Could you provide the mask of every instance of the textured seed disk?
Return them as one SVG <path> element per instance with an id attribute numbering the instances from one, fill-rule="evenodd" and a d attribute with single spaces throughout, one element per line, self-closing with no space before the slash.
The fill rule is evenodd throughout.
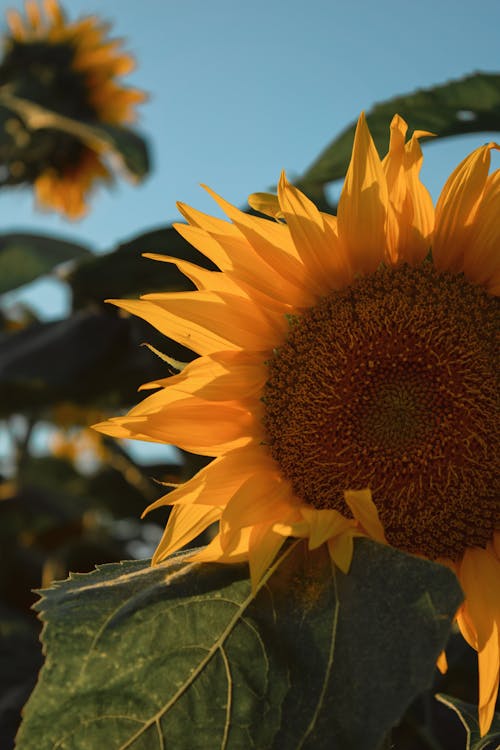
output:
<path id="1" fill-rule="evenodd" d="M 485 546 L 500 523 L 498 458 L 500 449 L 498 334 L 499 300 L 459 275 L 438 273 L 429 261 L 418 267 L 384 268 L 331 295 L 293 321 L 287 340 L 269 363 L 269 379 L 265 389 L 265 426 L 270 450 L 299 497 L 316 508 L 334 508 L 349 515 L 343 499 L 343 490 L 370 487 L 389 542 L 396 547 L 432 558 L 444 556 L 457 560 L 468 546 Z"/>

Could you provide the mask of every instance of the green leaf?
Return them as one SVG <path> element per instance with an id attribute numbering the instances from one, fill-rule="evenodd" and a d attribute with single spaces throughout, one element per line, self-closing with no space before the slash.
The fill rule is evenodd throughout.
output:
<path id="1" fill-rule="evenodd" d="M 12 333 L 0 333 L 0 415 L 5 416 L 16 412 L 29 413 L 42 407 L 69 400 L 84 404 L 106 401 L 115 408 L 120 404 L 137 402 L 137 383 L 155 380 L 168 374 L 168 366 L 140 344 L 146 339 L 165 347 L 166 340 L 140 319 L 119 317 L 110 305 L 105 311 L 81 310 L 65 320 L 36 324 Z M 178 346 L 172 350 L 173 355 L 182 358 L 187 350 Z"/>
<path id="2" fill-rule="evenodd" d="M 37 686 L 24 711 L 24 722 L 18 736 L 17 750 L 91 750 L 102 747 L 110 750 L 240 748 L 375 750 L 417 694 L 430 685 L 437 656 L 446 643 L 452 619 L 462 597 L 456 578 L 448 569 L 367 540 L 356 540 L 352 569 L 347 576 L 333 568 L 325 546 L 310 553 L 303 542 L 290 544 L 275 562 L 255 594 L 251 590 L 245 565 L 191 565 L 183 553 L 152 569 L 144 561 L 102 566 L 94 574 L 74 576 L 44 592 L 38 607 L 45 624 L 43 637 L 46 661 Z"/>
<path id="3" fill-rule="evenodd" d="M 51 271 L 58 265 L 65 262 L 91 255 L 90 249 L 80 244 L 44 235 L 17 233 L 0 235 L 0 294 L 7 292 L 26 284 Z"/>
<path id="4" fill-rule="evenodd" d="M 118 157 L 129 174 L 141 180 L 150 172 L 150 164 L 149 155 L 146 142 L 143 137 L 128 128 L 101 124 L 94 129 L 98 131 L 102 138 L 106 140 L 108 146 L 112 151 Z"/>
<path id="5" fill-rule="evenodd" d="M 368 125 L 380 154 L 386 154 L 389 142 L 389 125 L 394 114 L 398 113 L 408 122 L 410 131 L 417 129 L 428 130 L 440 138 L 477 132 L 500 131 L 500 75 L 492 73 L 476 73 L 467 77 L 398 97 L 375 105 L 367 115 Z M 322 185 L 345 177 L 350 159 L 356 123 L 352 123 L 334 139 L 296 183 L 309 194 L 314 194 L 317 200 Z"/>
<path id="6" fill-rule="evenodd" d="M 465 750 L 498 750 L 499 745 L 497 744 L 500 739 L 500 714 L 495 712 L 489 732 L 483 737 L 480 736 L 478 717 L 478 710 L 477 706 L 469 704 L 449 695 L 439 694 L 436 696 L 437 700 L 454 711 L 459 718 L 466 731 L 467 737 L 467 742 Z"/>
<path id="7" fill-rule="evenodd" d="M 66 278 L 72 288 L 76 306 L 86 304 L 90 301 L 100 302 L 104 299 L 128 296 L 135 296 L 149 292 L 191 290 L 195 287 L 177 268 L 174 264 L 160 262 L 142 257 L 144 253 L 154 253 L 177 257 L 213 270 L 215 266 L 204 256 L 189 244 L 172 226 L 143 233 L 119 245 L 115 251 L 83 260 Z"/>

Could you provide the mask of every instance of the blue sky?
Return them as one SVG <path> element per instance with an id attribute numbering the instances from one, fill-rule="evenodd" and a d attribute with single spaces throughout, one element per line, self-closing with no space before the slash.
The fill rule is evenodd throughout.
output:
<path id="1" fill-rule="evenodd" d="M 76 224 L 34 210 L 32 193 L 25 188 L 0 195 L 3 231 L 19 229 L 61 234 L 90 244 L 98 251 L 105 251 L 126 238 L 177 219 L 175 200 L 182 200 L 208 212 L 217 210 L 198 185 L 203 181 L 237 205 L 243 205 L 249 193 L 275 185 L 280 170 L 285 167 L 290 177 L 299 176 L 343 127 L 376 102 L 479 70 L 498 71 L 498 30 L 500 26 L 499 0 L 481 0 L 471 3 L 460 0 L 423 0 L 413 3 L 391 0 L 329 0 L 256 0 L 250 3 L 237 0 L 67 0 L 64 5 L 70 18 L 95 12 L 113 23 L 113 35 L 126 38 L 126 47 L 136 55 L 137 69 L 127 81 L 150 92 L 150 101 L 142 107 L 139 128 L 150 140 L 154 164 L 152 174 L 139 188 L 123 181 L 110 193 L 105 188 L 95 195 L 89 216 Z M 435 198 L 449 171 L 470 150 L 487 139 L 481 135 L 427 146 L 423 175 Z M 47 317 L 57 316 L 64 308 L 64 299 L 55 282 L 40 282 L 27 293 Z M 0 2 L 2 18 L 8 7 L 23 8 L 20 1 Z"/>

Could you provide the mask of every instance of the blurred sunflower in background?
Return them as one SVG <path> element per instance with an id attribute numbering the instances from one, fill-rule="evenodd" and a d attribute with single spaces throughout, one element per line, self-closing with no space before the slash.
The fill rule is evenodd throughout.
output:
<path id="1" fill-rule="evenodd" d="M 2 184 L 33 184 L 39 207 L 58 211 L 72 219 L 80 218 L 87 210 L 87 196 L 99 181 L 112 182 L 112 175 L 104 159 L 109 151 L 105 137 L 94 128 L 101 126 L 122 126 L 135 120 L 135 106 L 146 99 L 143 92 L 123 86 L 118 78 L 134 69 L 134 59 L 121 50 L 121 41 L 108 39 L 109 26 L 93 15 L 73 22 L 68 22 L 57 0 L 44 0 L 43 5 L 35 0 L 26 0 L 24 16 L 14 9 L 7 12 L 9 32 L 3 39 L 3 57 L 0 67 L 0 112 L 5 130 L 11 137 L 1 147 L 4 169 Z"/>
<path id="2" fill-rule="evenodd" d="M 500 280 L 500 170 L 489 175 L 491 143 L 476 150 L 460 164 L 447 181 L 435 208 L 419 176 L 423 157 L 418 139 L 429 134 L 418 130 L 407 140 L 407 124 L 398 115 L 392 120 L 389 151 L 381 161 L 362 115 L 336 217 L 319 212 L 310 200 L 282 176 L 276 196 L 250 196 L 250 204 L 276 221 L 245 214 L 211 192 L 231 221 L 214 218 L 179 203 L 188 225 L 176 225 L 179 232 L 221 269 L 211 272 L 172 257 L 152 256 L 174 264 L 195 283 L 198 291 L 147 295 L 140 300 L 114 300 L 118 306 L 149 321 L 161 332 L 195 351 L 200 356 L 175 375 L 142 387 L 159 389 L 126 415 L 97 426 L 110 435 L 172 444 L 214 459 L 203 470 L 148 507 L 174 506 L 153 560 L 157 564 L 217 521 L 219 531 L 208 546 L 192 555 L 193 561 L 248 562 L 255 587 L 287 537 L 306 538 L 311 549 L 327 543 L 333 562 L 347 573 L 353 553 L 353 537 L 363 535 L 449 566 L 457 574 L 466 598 L 456 617 L 462 634 L 478 653 L 480 682 L 479 719 L 483 735 L 491 724 L 499 683 L 500 569 L 498 328 Z"/>

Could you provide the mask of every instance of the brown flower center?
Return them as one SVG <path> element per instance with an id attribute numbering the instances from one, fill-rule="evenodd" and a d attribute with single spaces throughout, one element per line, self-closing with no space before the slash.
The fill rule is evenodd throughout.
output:
<path id="1" fill-rule="evenodd" d="M 299 318 L 292 320 L 288 338 L 269 363 L 269 379 L 264 392 L 266 437 L 272 454 L 302 500 L 318 509 L 333 508 L 350 515 L 343 498 L 343 490 L 370 488 L 389 542 L 399 548 L 435 559 L 442 556 L 458 560 L 467 546 L 485 546 L 500 523 L 498 458 L 500 454 L 498 342 L 499 300 L 467 281 L 463 276 L 437 272 L 428 261 L 419 267 L 383 268 L 340 292 L 334 292 Z"/>

